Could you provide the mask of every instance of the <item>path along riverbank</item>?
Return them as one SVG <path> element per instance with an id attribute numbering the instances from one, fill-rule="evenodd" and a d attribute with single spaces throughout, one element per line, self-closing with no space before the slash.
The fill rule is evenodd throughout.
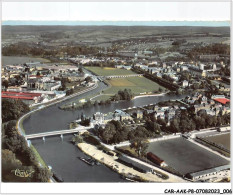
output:
<path id="1" fill-rule="evenodd" d="M 132 168 L 122 164 L 116 161 L 117 157 L 109 156 L 111 155 L 106 154 L 100 150 L 98 150 L 95 146 L 85 143 L 80 143 L 76 145 L 82 150 L 82 151 L 96 160 L 104 164 L 120 174 L 125 176 L 126 175 L 130 174 L 141 178 L 143 181 L 148 182 L 184 182 L 181 178 L 179 181 L 179 179 L 172 177 L 167 178 L 169 179 L 163 179 L 156 175 L 151 173 L 142 173 Z"/>
<path id="2" fill-rule="evenodd" d="M 135 99 L 143 97 L 156 96 L 162 96 L 167 94 L 168 92 L 164 93 L 157 94 L 145 95 L 147 94 L 143 95 L 136 96 L 132 99 Z"/>

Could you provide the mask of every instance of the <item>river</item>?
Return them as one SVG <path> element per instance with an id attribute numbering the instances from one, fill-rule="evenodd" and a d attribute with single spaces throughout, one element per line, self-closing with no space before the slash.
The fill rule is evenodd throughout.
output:
<path id="1" fill-rule="evenodd" d="M 99 87 L 92 91 L 86 93 L 79 96 L 51 106 L 34 113 L 24 120 L 23 124 L 26 134 L 30 134 L 46 132 L 56 130 L 61 130 L 68 129 L 69 123 L 81 116 L 82 112 L 87 118 L 91 116 L 97 112 L 107 113 L 108 112 L 112 112 L 117 109 L 122 109 L 130 107 L 147 105 L 148 104 L 153 104 L 162 101 L 173 99 L 178 99 L 184 96 L 173 95 L 155 96 L 142 97 L 129 101 L 122 101 L 105 105 L 99 106 L 93 106 L 89 108 L 75 110 L 73 111 L 66 111 L 59 109 L 59 106 L 67 103 L 75 99 L 81 99 L 90 94 L 95 93 L 100 90 L 105 88 L 104 83 L 100 83 Z"/>
<path id="2" fill-rule="evenodd" d="M 57 174 L 61 176 L 65 182 L 127 182 L 122 178 L 121 178 L 119 174 L 113 171 L 104 165 L 95 166 L 91 166 L 80 160 L 78 157 L 88 157 L 84 153 L 79 150 L 74 144 L 70 142 L 72 135 L 65 135 L 62 141 L 59 136 L 46 138 L 45 143 L 42 139 L 32 140 L 32 143 L 48 166 L 49 165 L 52 166 L 52 170 L 54 170 Z"/>
<path id="3" fill-rule="evenodd" d="M 103 165 L 97 166 L 90 166 L 77 158 L 77 157 L 86 155 L 70 142 L 72 135 L 66 135 L 63 140 L 58 136 L 46 138 L 44 143 L 42 139 L 32 140 L 32 143 L 38 151 L 48 166 L 49 165 L 63 178 L 65 182 L 126 182 L 119 175 Z M 96 112 L 100 112 L 104 113 L 111 112 L 117 109 L 122 109 L 137 106 L 141 106 L 167 100 L 180 98 L 184 96 L 173 95 L 155 96 L 143 97 L 128 101 L 123 101 L 106 105 L 98 106 L 72 111 L 66 111 L 59 109 L 59 105 L 65 104 L 76 99 L 81 99 L 88 95 L 97 93 L 107 87 L 104 83 L 100 82 L 98 87 L 94 90 L 65 101 L 43 109 L 32 114 L 24 120 L 23 124 L 26 134 L 29 134 L 45 132 L 56 130 L 68 129 L 68 124 L 82 115 L 82 113 L 88 117 L 92 116 Z"/>

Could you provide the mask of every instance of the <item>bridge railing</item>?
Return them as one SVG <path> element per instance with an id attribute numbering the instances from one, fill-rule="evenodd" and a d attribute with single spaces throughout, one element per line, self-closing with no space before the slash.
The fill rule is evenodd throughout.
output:
<path id="1" fill-rule="evenodd" d="M 42 137 L 40 138 L 56 135 L 60 135 L 72 133 L 79 132 L 83 132 L 87 130 L 93 128 L 91 127 L 88 127 L 84 128 L 79 128 L 73 129 L 63 130 L 48 132 L 33 134 L 25 135 L 25 138 L 28 139 L 38 138 Z"/>

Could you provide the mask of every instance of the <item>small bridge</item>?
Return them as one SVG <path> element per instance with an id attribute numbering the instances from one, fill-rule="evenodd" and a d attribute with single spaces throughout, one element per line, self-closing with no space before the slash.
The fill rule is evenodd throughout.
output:
<path id="1" fill-rule="evenodd" d="M 79 128 L 73 129 L 64 130 L 54 131 L 41 133 L 33 134 L 25 135 L 26 140 L 28 140 L 38 138 L 43 138 L 44 141 L 45 139 L 45 137 L 51 136 L 60 135 L 61 139 L 62 138 L 64 134 L 68 134 L 75 133 L 79 132 L 80 133 L 84 132 L 92 128 L 93 127 L 83 127 Z"/>
<path id="2" fill-rule="evenodd" d="M 102 76 L 97 76 L 97 78 L 101 79 L 104 80 L 102 79 L 115 78 L 119 78 L 134 77 L 140 77 L 144 75 L 142 74 L 134 74 L 130 75 L 116 75 Z"/>

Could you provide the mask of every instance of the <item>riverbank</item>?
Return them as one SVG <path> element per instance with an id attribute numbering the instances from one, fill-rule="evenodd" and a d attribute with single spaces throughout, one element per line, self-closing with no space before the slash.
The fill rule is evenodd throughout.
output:
<path id="1" fill-rule="evenodd" d="M 32 140 L 32 143 L 43 159 L 56 170 L 56 172 L 64 178 L 68 182 L 127 182 L 119 177 L 118 173 L 115 172 L 106 166 L 92 167 L 86 166 L 86 164 L 79 160 L 77 160 L 77 156 L 85 156 L 85 154 L 75 146 L 71 144 L 69 139 L 67 142 L 61 142 L 61 139 L 58 137 L 52 137 L 48 139 L 47 138 L 45 143 L 41 140 Z M 115 102 L 112 104 L 101 106 L 97 106 L 76 111 L 72 112 L 63 111 L 57 107 L 61 105 L 75 100 L 76 99 L 81 98 L 81 99 L 88 95 L 102 91 L 106 86 L 99 82 L 99 87 L 92 92 L 84 93 L 83 95 L 69 99 L 59 104 L 54 104 L 50 106 L 45 107 L 30 115 L 23 123 L 23 127 L 27 133 L 37 133 L 48 132 L 53 130 L 57 130 L 66 129 L 68 124 L 72 121 L 76 120 L 78 115 L 79 117 L 82 112 L 88 117 L 91 117 L 93 113 L 98 112 L 106 113 L 116 109 L 125 109 L 129 107 L 140 106 L 148 104 L 153 104 L 163 100 L 179 99 L 183 97 L 175 95 L 172 96 L 168 95 L 155 97 L 141 98 L 136 99 L 131 101 L 123 101 Z M 69 164 L 69 165 L 64 171 L 64 164 Z M 80 170 L 77 175 L 77 168 Z M 163 173 L 173 177 L 165 172 Z M 158 171 L 162 172 L 160 169 Z"/>
<path id="2" fill-rule="evenodd" d="M 39 107 L 33 110 L 32 110 L 24 115 L 20 117 L 16 124 L 16 129 L 17 129 L 19 134 L 21 135 L 25 138 L 26 133 L 23 127 L 23 121 L 33 113 L 37 111 L 41 110 L 58 103 L 60 102 L 84 93 L 94 89 L 98 87 L 98 84 L 95 84 L 95 85 L 89 88 L 76 93 L 69 96 L 66 96 L 62 98 L 60 98 L 54 101 L 45 103 L 44 105 L 40 105 Z M 40 164 L 41 166 L 46 167 L 48 167 L 47 166 L 43 159 L 37 151 L 33 145 L 31 145 L 31 148 L 37 158 L 37 160 Z"/>
<path id="3" fill-rule="evenodd" d="M 85 153 L 101 163 L 102 163 L 123 176 L 132 175 L 140 179 L 145 182 L 178 182 L 180 181 L 176 181 L 174 178 L 170 178 L 165 180 L 161 178 L 154 174 L 150 173 L 142 173 L 132 168 L 120 163 L 116 161 L 118 157 L 114 157 L 107 154 L 106 154 L 100 150 L 98 150 L 95 146 L 85 143 L 80 143 L 76 145 L 78 146 L 77 147 Z"/>
<path id="4" fill-rule="evenodd" d="M 133 97 L 133 100 L 139 98 L 144 97 L 157 96 L 161 96 L 165 95 L 169 93 L 169 91 L 165 93 L 156 94 L 146 95 L 148 94 L 142 95 L 141 95 Z"/>

